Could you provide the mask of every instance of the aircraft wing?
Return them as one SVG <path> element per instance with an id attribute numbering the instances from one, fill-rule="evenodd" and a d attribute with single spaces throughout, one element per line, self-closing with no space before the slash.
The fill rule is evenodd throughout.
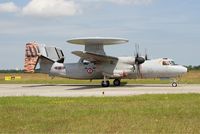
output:
<path id="1" fill-rule="evenodd" d="M 112 62 L 119 60 L 117 59 L 119 58 L 110 56 L 98 54 L 85 51 L 74 51 L 71 53 L 82 58 L 83 59 L 88 60 L 86 61 L 97 62 L 101 62 L 114 61 Z"/>

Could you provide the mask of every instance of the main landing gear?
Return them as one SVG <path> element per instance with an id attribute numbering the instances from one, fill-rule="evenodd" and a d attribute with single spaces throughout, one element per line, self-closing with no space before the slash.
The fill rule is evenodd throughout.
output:
<path id="1" fill-rule="evenodd" d="M 106 76 L 104 74 L 104 79 L 101 84 L 103 88 L 104 87 L 109 87 L 110 86 L 110 82 L 108 81 Z"/>
<path id="2" fill-rule="evenodd" d="M 110 83 L 108 79 L 107 81 L 105 76 L 104 75 L 104 79 L 101 83 L 102 87 L 109 87 L 110 85 Z M 121 83 L 120 79 L 116 79 L 113 81 L 113 85 L 116 86 L 120 86 L 121 84 Z"/>
<path id="3" fill-rule="evenodd" d="M 108 80 L 106 81 L 102 81 L 101 85 L 103 86 L 101 87 L 109 87 L 110 86 L 110 82 Z"/>
<path id="4" fill-rule="evenodd" d="M 113 82 L 113 85 L 116 86 L 120 86 L 121 85 L 121 81 L 119 79 L 115 79 Z"/>

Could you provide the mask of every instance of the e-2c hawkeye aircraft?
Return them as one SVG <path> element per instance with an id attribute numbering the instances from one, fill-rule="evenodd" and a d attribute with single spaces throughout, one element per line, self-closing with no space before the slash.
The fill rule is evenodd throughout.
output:
<path id="1" fill-rule="evenodd" d="M 94 37 L 89 38 L 79 38 L 73 39 L 66 41 L 69 43 L 81 45 L 85 46 L 85 51 L 74 51 L 71 53 L 81 58 L 77 63 L 64 63 L 64 55 L 61 49 L 54 47 L 49 47 L 44 45 L 40 45 L 35 42 L 28 43 L 26 44 L 25 65 L 25 72 L 34 72 L 34 71 L 38 62 L 40 65 L 40 72 L 49 74 L 51 76 L 58 76 L 67 78 L 78 79 L 86 79 L 90 80 L 97 79 L 102 79 L 101 83 L 102 87 L 109 87 L 110 85 L 109 79 L 114 79 L 113 84 L 115 86 L 120 86 L 121 82 L 121 79 L 126 79 L 149 78 L 175 78 L 180 76 L 187 72 L 187 68 L 181 65 L 177 65 L 172 59 L 166 58 L 152 59 L 148 59 L 147 55 L 141 57 L 137 49 L 135 56 L 125 57 L 120 57 L 110 56 L 105 53 L 104 48 L 105 45 L 110 45 L 126 43 L 129 41 L 121 38 L 110 38 Z M 173 81 L 171 86 L 176 87 L 177 85 L 176 81 Z"/>

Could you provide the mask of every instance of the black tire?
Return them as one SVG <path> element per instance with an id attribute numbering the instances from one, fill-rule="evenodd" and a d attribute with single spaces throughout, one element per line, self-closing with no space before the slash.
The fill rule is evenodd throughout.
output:
<path id="1" fill-rule="evenodd" d="M 115 79 L 113 82 L 113 85 L 116 86 L 120 86 L 121 85 L 121 81 L 119 79 Z"/>
<path id="2" fill-rule="evenodd" d="M 172 85 L 172 87 L 177 87 L 177 83 L 175 82 L 173 82 Z"/>
<path id="3" fill-rule="evenodd" d="M 105 84 L 103 80 L 101 84 L 103 88 L 104 87 L 109 87 L 110 86 L 110 82 L 108 81 L 105 82 Z"/>

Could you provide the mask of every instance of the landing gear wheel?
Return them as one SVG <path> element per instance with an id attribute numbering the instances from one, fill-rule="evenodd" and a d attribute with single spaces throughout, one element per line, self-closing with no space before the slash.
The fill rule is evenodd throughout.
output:
<path id="1" fill-rule="evenodd" d="M 121 81 L 119 79 L 115 79 L 113 82 L 114 86 L 120 86 L 121 85 Z"/>
<path id="2" fill-rule="evenodd" d="M 177 83 L 175 82 L 173 82 L 172 85 L 172 87 L 177 87 Z"/>
<path id="3" fill-rule="evenodd" d="M 104 81 L 106 82 L 102 81 L 101 85 L 103 86 L 101 87 L 109 87 L 110 86 L 110 82 L 108 81 Z"/>

